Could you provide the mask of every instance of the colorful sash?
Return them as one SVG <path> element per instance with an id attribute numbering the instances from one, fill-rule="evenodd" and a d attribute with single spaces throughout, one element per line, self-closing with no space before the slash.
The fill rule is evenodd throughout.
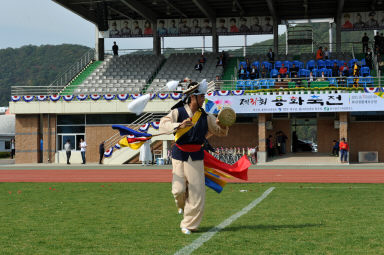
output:
<path id="1" fill-rule="evenodd" d="M 191 119 L 193 126 L 189 126 L 181 129 L 178 129 L 175 134 L 175 141 L 176 141 L 182 136 L 190 130 L 197 122 L 200 118 L 202 114 L 201 110 L 199 108 L 199 110 L 195 112 L 195 113 Z"/>

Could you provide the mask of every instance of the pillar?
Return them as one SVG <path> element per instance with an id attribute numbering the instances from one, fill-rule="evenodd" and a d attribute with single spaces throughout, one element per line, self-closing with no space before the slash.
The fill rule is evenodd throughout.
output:
<path id="1" fill-rule="evenodd" d="M 330 21 L 329 26 L 329 52 L 331 53 L 333 51 L 333 47 L 332 43 L 333 43 L 332 26 L 332 24 Z"/>
<path id="2" fill-rule="evenodd" d="M 277 20 L 273 20 L 273 38 L 274 48 L 273 50 L 275 54 L 275 59 L 279 59 L 278 42 L 278 22 Z"/>
<path id="3" fill-rule="evenodd" d="M 340 141 L 343 138 L 345 138 L 348 143 L 349 144 L 350 144 L 348 140 L 348 112 L 340 112 L 339 115 L 339 123 L 340 121 L 339 131 Z M 348 156 L 348 160 L 349 162 L 350 154 L 349 156 L 350 152 L 349 150 Z"/>
<path id="4" fill-rule="evenodd" d="M 266 138 L 267 133 L 266 130 L 266 114 L 259 114 L 258 117 L 258 136 L 259 142 L 257 156 L 257 162 L 260 163 L 264 163 L 267 161 Z"/>
<path id="5" fill-rule="evenodd" d="M 219 38 L 217 34 L 216 25 L 216 19 L 213 19 L 212 22 L 212 49 L 213 53 L 218 53 L 219 51 Z"/>
<path id="6" fill-rule="evenodd" d="M 153 39 L 153 54 L 157 56 L 161 55 L 161 42 L 160 38 L 157 34 L 157 23 L 152 23 Z"/>
<path id="7" fill-rule="evenodd" d="M 103 61 L 104 59 L 104 38 L 99 38 L 99 30 L 97 26 L 95 26 L 95 59 L 98 61 Z"/>
<path id="8" fill-rule="evenodd" d="M 337 15 L 336 22 L 336 53 L 337 58 L 341 57 L 340 56 L 341 50 L 341 14 L 339 15 Z"/>

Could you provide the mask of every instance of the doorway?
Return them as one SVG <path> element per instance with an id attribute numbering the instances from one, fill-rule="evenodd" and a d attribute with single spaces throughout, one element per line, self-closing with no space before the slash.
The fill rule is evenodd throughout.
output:
<path id="1" fill-rule="evenodd" d="M 298 113 L 294 114 L 291 114 L 291 135 L 292 133 L 291 146 L 292 152 L 318 152 L 317 145 L 317 118 L 316 113 Z"/>

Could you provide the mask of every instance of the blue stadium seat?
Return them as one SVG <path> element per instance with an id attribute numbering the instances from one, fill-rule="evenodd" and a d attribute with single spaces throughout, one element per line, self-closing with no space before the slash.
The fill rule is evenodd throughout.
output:
<path id="1" fill-rule="evenodd" d="M 306 69 L 311 70 L 315 68 L 316 68 L 316 64 L 315 60 L 309 60 L 307 63 Z"/>
<path id="2" fill-rule="evenodd" d="M 370 71 L 369 67 L 365 66 L 366 67 L 362 67 L 360 70 L 360 75 L 366 77 L 364 76 L 369 76 L 370 75 Z"/>
<path id="3" fill-rule="evenodd" d="M 272 64 L 270 62 L 264 61 L 260 64 L 263 65 L 269 70 L 267 71 L 270 71 L 272 70 Z"/>
<path id="4" fill-rule="evenodd" d="M 372 87 L 374 86 L 374 78 L 372 76 L 368 76 L 364 78 L 366 78 L 366 84 L 367 86 Z"/>
<path id="5" fill-rule="evenodd" d="M 277 77 L 279 73 L 278 70 L 274 69 L 272 69 L 270 73 L 270 77 L 272 78 L 276 78 Z"/>
<path id="6" fill-rule="evenodd" d="M 336 86 L 337 88 L 337 79 L 335 78 L 329 78 L 328 81 L 329 79 L 330 86 Z"/>
<path id="7" fill-rule="evenodd" d="M 351 59 L 348 63 L 348 65 L 350 68 L 353 67 L 354 63 L 359 61 L 357 60 L 359 59 Z"/>
<path id="8" fill-rule="evenodd" d="M 351 86 L 349 85 L 353 86 L 354 82 L 354 77 L 353 76 L 349 76 L 348 78 L 347 76 L 347 87 Z"/>
<path id="9" fill-rule="evenodd" d="M 238 68 L 239 70 L 242 64 L 245 69 L 246 67 L 247 66 L 245 61 L 241 61 L 239 64 Z"/>
<path id="10" fill-rule="evenodd" d="M 327 77 L 329 77 L 329 73 L 328 69 L 324 68 L 320 69 L 318 69 L 317 74 L 318 77 L 321 77 L 321 73 L 324 72 L 324 76 Z"/>
<path id="11" fill-rule="evenodd" d="M 260 80 L 259 79 L 257 80 L 253 80 L 253 88 L 256 89 L 260 89 Z"/>
<path id="12" fill-rule="evenodd" d="M 367 83 L 367 81 L 366 77 L 361 77 L 360 75 L 358 83 L 360 87 L 361 86 L 366 87 Z"/>
<path id="13" fill-rule="evenodd" d="M 295 61 L 292 62 L 293 65 L 294 63 L 296 67 L 299 67 L 299 69 L 304 68 L 304 66 L 303 62 L 295 60 Z"/>
<path id="14" fill-rule="evenodd" d="M 282 64 L 282 62 L 280 61 L 276 61 L 274 67 L 276 69 L 277 69 L 281 68 Z"/>
<path id="15" fill-rule="evenodd" d="M 287 60 L 288 61 L 285 61 L 283 62 L 286 68 L 287 66 L 288 70 L 289 72 L 289 70 L 292 66 L 292 62 Z"/>
<path id="16" fill-rule="evenodd" d="M 298 73 L 298 76 L 301 77 L 309 77 L 310 71 L 306 69 L 300 69 Z"/>
<path id="17" fill-rule="evenodd" d="M 310 71 L 312 71 L 312 75 L 315 77 L 318 77 L 318 69 L 315 68 Z"/>
<path id="18" fill-rule="evenodd" d="M 275 85 L 275 80 L 271 79 L 269 80 L 267 80 L 267 88 L 273 88 Z"/>
<path id="19" fill-rule="evenodd" d="M 245 83 L 245 90 L 253 90 L 253 80 L 246 80 Z"/>
<path id="20" fill-rule="evenodd" d="M 268 80 L 267 79 L 264 79 L 260 80 L 260 88 L 263 89 L 269 88 L 268 84 Z"/>
<path id="21" fill-rule="evenodd" d="M 317 64 L 317 68 L 319 69 L 326 68 L 326 62 L 323 60 L 318 60 Z"/>
<path id="22" fill-rule="evenodd" d="M 330 60 L 325 60 L 326 68 L 332 68 L 334 63 L 334 61 Z"/>
<path id="23" fill-rule="evenodd" d="M 361 63 L 362 68 L 363 67 L 367 65 L 366 64 L 365 58 L 363 58 L 360 63 Z"/>
<path id="24" fill-rule="evenodd" d="M 242 80 L 238 80 L 236 83 L 236 90 L 244 90 L 245 89 L 245 85 L 244 82 L 246 82 Z"/>
<path id="25" fill-rule="evenodd" d="M 338 60 L 338 64 L 339 68 L 345 64 L 343 63 L 347 63 L 346 62 L 345 60 Z"/>
<path id="26" fill-rule="evenodd" d="M 258 61 L 254 61 L 251 65 L 252 68 L 252 65 L 255 65 L 259 71 L 260 67 L 260 63 Z"/>

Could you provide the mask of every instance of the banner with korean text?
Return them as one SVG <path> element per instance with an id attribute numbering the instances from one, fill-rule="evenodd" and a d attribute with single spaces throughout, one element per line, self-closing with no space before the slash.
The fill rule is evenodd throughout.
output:
<path id="1" fill-rule="evenodd" d="M 384 93 L 380 91 L 376 93 L 343 93 L 313 94 L 267 95 L 252 95 L 230 96 L 207 96 L 205 103 L 206 111 L 210 113 L 218 113 L 222 107 L 229 106 L 233 108 L 236 113 L 265 113 L 320 112 L 337 112 L 372 111 L 384 111 Z"/>

